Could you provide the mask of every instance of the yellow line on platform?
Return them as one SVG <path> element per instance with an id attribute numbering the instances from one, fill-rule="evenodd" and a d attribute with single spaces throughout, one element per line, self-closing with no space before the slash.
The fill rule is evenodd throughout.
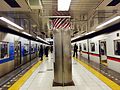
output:
<path id="1" fill-rule="evenodd" d="M 20 88 L 25 82 L 32 74 L 39 66 L 42 62 L 43 61 L 40 61 L 37 63 L 29 70 L 16 82 L 7 90 L 19 90 Z"/>
<path id="2" fill-rule="evenodd" d="M 88 70 L 91 72 L 102 81 L 107 85 L 113 90 L 120 90 L 120 86 L 105 76 L 91 67 L 91 66 L 88 65 L 76 58 L 73 58 L 80 63 L 82 65 Z"/>

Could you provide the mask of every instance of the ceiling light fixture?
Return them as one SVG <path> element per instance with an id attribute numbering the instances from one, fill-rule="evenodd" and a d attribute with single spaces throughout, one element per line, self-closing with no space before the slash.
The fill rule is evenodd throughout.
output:
<path id="1" fill-rule="evenodd" d="M 88 35 L 94 33 L 96 31 L 92 31 L 87 33 L 84 35 Z"/>
<path id="2" fill-rule="evenodd" d="M 25 30 L 20 26 L 18 25 L 4 17 L 0 17 L 0 21 L 1 20 L 17 28 L 21 30 Z"/>
<path id="3" fill-rule="evenodd" d="M 33 36 L 32 35 L 26 32 L 21 32 L 24 34 L 29 36 Z"/>
<path id="4" fill-rule="evenodd" d="M 37 36 L 35 37 L 42 41 L 48 43 L 46 44 L 50 44 L 48 42 L 41 38 Z"/>
<path id="5" fill-rule="evenodd" d="M 73 37 L 71 40 L 71 41 L 77 39 L 81 37 L 82 36 L 75 36 L 77 37 Z"/>
<path id="6" fill-rule="evenodd" d="M 46 18 L 71 18 L 71 16 L 43 16 Z"/>
<path id="7" fill-rule="evenodd" d="M 97 29 L 109 24 L 112 22 L 116 21 L 116 20 L 120 19 L 120 16 L 117 16 L 113 18 L 100 25 L 96 27 Z"/>
<path id="8" fill-rule="evenodd" d="M 68 11 L 70 6 L 71 0 L 58 0 L 58 11 Z"/>

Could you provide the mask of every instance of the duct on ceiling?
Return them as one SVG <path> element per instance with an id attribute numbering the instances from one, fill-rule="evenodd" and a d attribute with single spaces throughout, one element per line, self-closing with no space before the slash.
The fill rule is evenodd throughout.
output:
<path id="1" fill-rule="evenodd" d="M 42 3 L 42 1 L 40 0 L 28 0 L 28 3 L 31 9 L 42 9 L 43 8 Z"/>

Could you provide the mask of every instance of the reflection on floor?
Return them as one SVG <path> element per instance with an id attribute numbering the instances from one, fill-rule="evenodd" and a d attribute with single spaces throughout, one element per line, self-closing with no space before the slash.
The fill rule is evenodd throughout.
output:
<path id="1" fill-rule="evenodd" d="M 108 86 L 96 77 L 90 72 L 76 61 L 74 59 L 72 63 L 73 75 L 73 80 L 75 84 L 75 86 L 58 87 L 53 87 L 52 85 L 54 77 L 53 64 L 52 54 L 50 54 L 48 60 L 44 61 L 36 70 L 32 75 L 25 83 L 20 89 L 21 90 L 111 90 Z"/>

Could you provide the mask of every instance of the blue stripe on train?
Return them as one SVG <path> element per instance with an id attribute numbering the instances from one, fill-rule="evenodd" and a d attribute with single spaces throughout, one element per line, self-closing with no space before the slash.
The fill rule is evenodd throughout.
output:
<path id="1" fill-rule="evenodd" d="M 10 42 L 9 43 L 9 57 L 4 59 L 2 59 L 0 60 L 0 64 L 10 61 L 14 60 L 14 56 L 15 58 L 14 53 L 14 43 Z"/>

